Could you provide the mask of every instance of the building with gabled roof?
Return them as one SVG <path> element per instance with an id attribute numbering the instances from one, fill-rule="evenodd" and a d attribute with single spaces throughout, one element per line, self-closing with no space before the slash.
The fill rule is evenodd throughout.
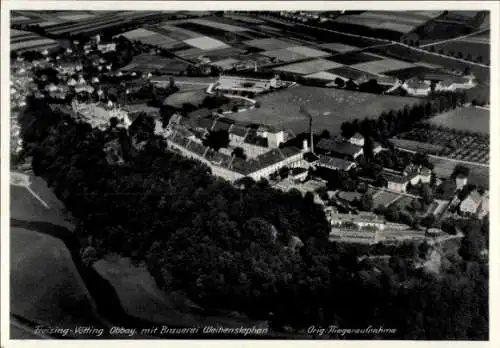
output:
<path id="1" fill-rule="evenodd" d="M 323 155 L 319 155 L 319 159 L 315 165 L 319 167 L 322 167 L 330 169 L 335 170 L 349 171 L 350 170 L 356 166 L 356 162 L 349 161 L 342 159 Z"/>
<path id="2" fill-rule="evenodd" d="M 363 154 L 363 148 L 360 146 L 352 144 L 347 142 L 343 142 L 333 139 L 322 138 L 316 145 L 316 149 L 321 152 L 328 155 L 335 155 L 355 159 Z"/>

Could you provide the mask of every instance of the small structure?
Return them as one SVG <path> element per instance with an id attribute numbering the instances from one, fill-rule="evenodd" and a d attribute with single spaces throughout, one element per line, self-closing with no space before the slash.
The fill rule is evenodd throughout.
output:
<path id="1" fill-rule="evenodd" d="M 402 84 L 401 86 L 408 94 L 416 96 L 427 96 L 431 91 L 431 85 L 426 83 L 422 81 L 415 81 L 411 80 Z"/>
<path id="2" fill-rule="evenodd" d="M 363 136 L 359 133 L 357 131 L 348 141 L 352 144 L 357 145 L 362 147 L 364 146 L 365 140 Z"/>
<path id="3" fill-rule="evenodd" d="M 316 164 L 317 167 L 322 167 L 327 168 L 333 170 L 337 170 L 348 171 L 355 167 L 357 163 L 350 161 L 344 160 L 339 158 L 331 157 L 323 155 L 319 155 L 319 160 Z"/>

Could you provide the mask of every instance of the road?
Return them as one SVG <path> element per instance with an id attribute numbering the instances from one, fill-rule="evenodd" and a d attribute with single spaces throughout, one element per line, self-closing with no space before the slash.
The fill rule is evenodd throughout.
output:
<path id="1" fill-rule="evenodd" d="M 438 45 L 449 42 L 459 40 L 475 35 L 479 34 L 483 32 L 488 31 L 491 29 L 489 28 L 485 29 L 483 29 L 469 34 L 458 37 L 448 39 L 432 43 L 421 45 L 418 47 L 423 48 L 431 46 Z"/>

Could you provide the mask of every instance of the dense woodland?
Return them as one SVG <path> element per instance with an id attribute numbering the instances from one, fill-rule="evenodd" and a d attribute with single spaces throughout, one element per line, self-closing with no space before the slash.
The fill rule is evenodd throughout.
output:
<path id="1" fill-rule="evenodd" d="M 450 339 L 455 338 L 488 339 L 488 268 L 482 252 L 486 247 L 487 226 L 478 221 L 466 222 L 461 227 L 466 236 L 457 253 L 442 254 L 443 265 L 437 272 L 415 267 L 434 246 L 424 243 L 403 257 L 393 246 L 389 262 L 358 258 L 367 253 L 361 248 L 338 245 L 327 241 L 329 229 L 322 209 L 314 203 L 312 193 L 304 197 L 297 191 L 283 193 L 270 187 L 266 181 L 254 182 L 248 179 L 243 187 L 236 187 L 211 175 L 208 167 L 168 151 L 163 141 L 153 135 L 152 119 L 138 117 L 128 132 L 111 127 L 104 133 L 85 124 L 75 123 L 69 116 L 52 110 L 43 101 L 31 100 L 20 119 L 25 148 L 21 156 L 31 157 L 34 173 L 45 178 L 79 223 L 77 233 L 86 243 L 83 254 L 88 264 L 108 252 L 116 252 L 146 263 L 151 274 L 165 291 L 180 290 L 208 311 L 224 309 L 243 313 L 253 318 L 267 320 L 277 330 L 287 327 L 298 330 L 314 325 L 336 325 L 342 328 L 371 327 L 397 328 L 397 334 L 379 338 L 434 339 Z M 124 165 L 110 165 L 106 159 L 105 145 L 114 139 L 121 143 Z M 138 151 L 132 145 L 145 140 L 147 145 Z M 301 239 L 303 246 L 298 249 L 295 236 Z"/>

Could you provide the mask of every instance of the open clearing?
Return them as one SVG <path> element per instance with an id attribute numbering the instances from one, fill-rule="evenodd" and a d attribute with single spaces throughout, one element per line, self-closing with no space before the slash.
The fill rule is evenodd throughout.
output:
<path id="1" fill-rule="evenodd" d="M 265 95 L 259 96 L 255 99 L 261 102 L 261 107 L 229 115 L 229 117 L 242 122 L 253 123 L 261 123 L 293 130 L 298 133 L 308 131 L 308 117 L 300 112 L 300 107 L 305 106 L 313 115 L 313 122 L 314 132 L 320 132 L 325 129 L 334 134 L 340 132 L 340 127 L 343 122 L 366 117 L 373 118 L 378 117 L 382 111 L 402 109 L 404 106 L 419 103 L 419 99 L 406 97 L 388 96 L 334 89 L 328 89 L 305 86 L 298 86 Z"/>
<path id="2" fill-rule="evenodd" d="M 436 116 L 429 120 L 429 123 L 449 128 L 489 134 L 489 125 L 490 111 L 482 108 L 470 107 L 465 107 L 454 110 L 452 110 Z"/>
<path id="3" fill-rule="evenodd" d="M 243 43 L 248 46 L 257 48 L 268 51 L 280 49 L 284 49 L 289 47 L 294 46 L 294 44 L 290 42 L 285 41 L 272 38 L 266 38 L 262 39 L 257 39 L 246 41 Z"/>
<path id="4" fill-rule="evenodd" d="M 62 241 L 42 233 L 21 228 L 11 227 L 10 238 L 11 243 L 10 280 L 10 311 L 15 314 L 34 322 L 54 327 L 70 327 L 82 325 L 100 325 L 100 321 L 89 293 L 74 264 L 69 251 Z"/>
<path id="5" fill-rule="evenodd" d="M 328 43 L 319 45 L 321 47 L 332 51 L 337 52 L 345 53 L 355 51 L 361 49 L 358 47 L 352 46 L 341 43 Z"/>
<path id="6" fill-rule="evenodd" d="M 406 69 L 414 66 L 414 64 L 398 60 L 392 59 L 385 59 L 363 63 L 352 65 L 350 66 L 353 68 L 375 74 L 383 73 L 387 71 L 391 71 L 401 69 Z"/>

